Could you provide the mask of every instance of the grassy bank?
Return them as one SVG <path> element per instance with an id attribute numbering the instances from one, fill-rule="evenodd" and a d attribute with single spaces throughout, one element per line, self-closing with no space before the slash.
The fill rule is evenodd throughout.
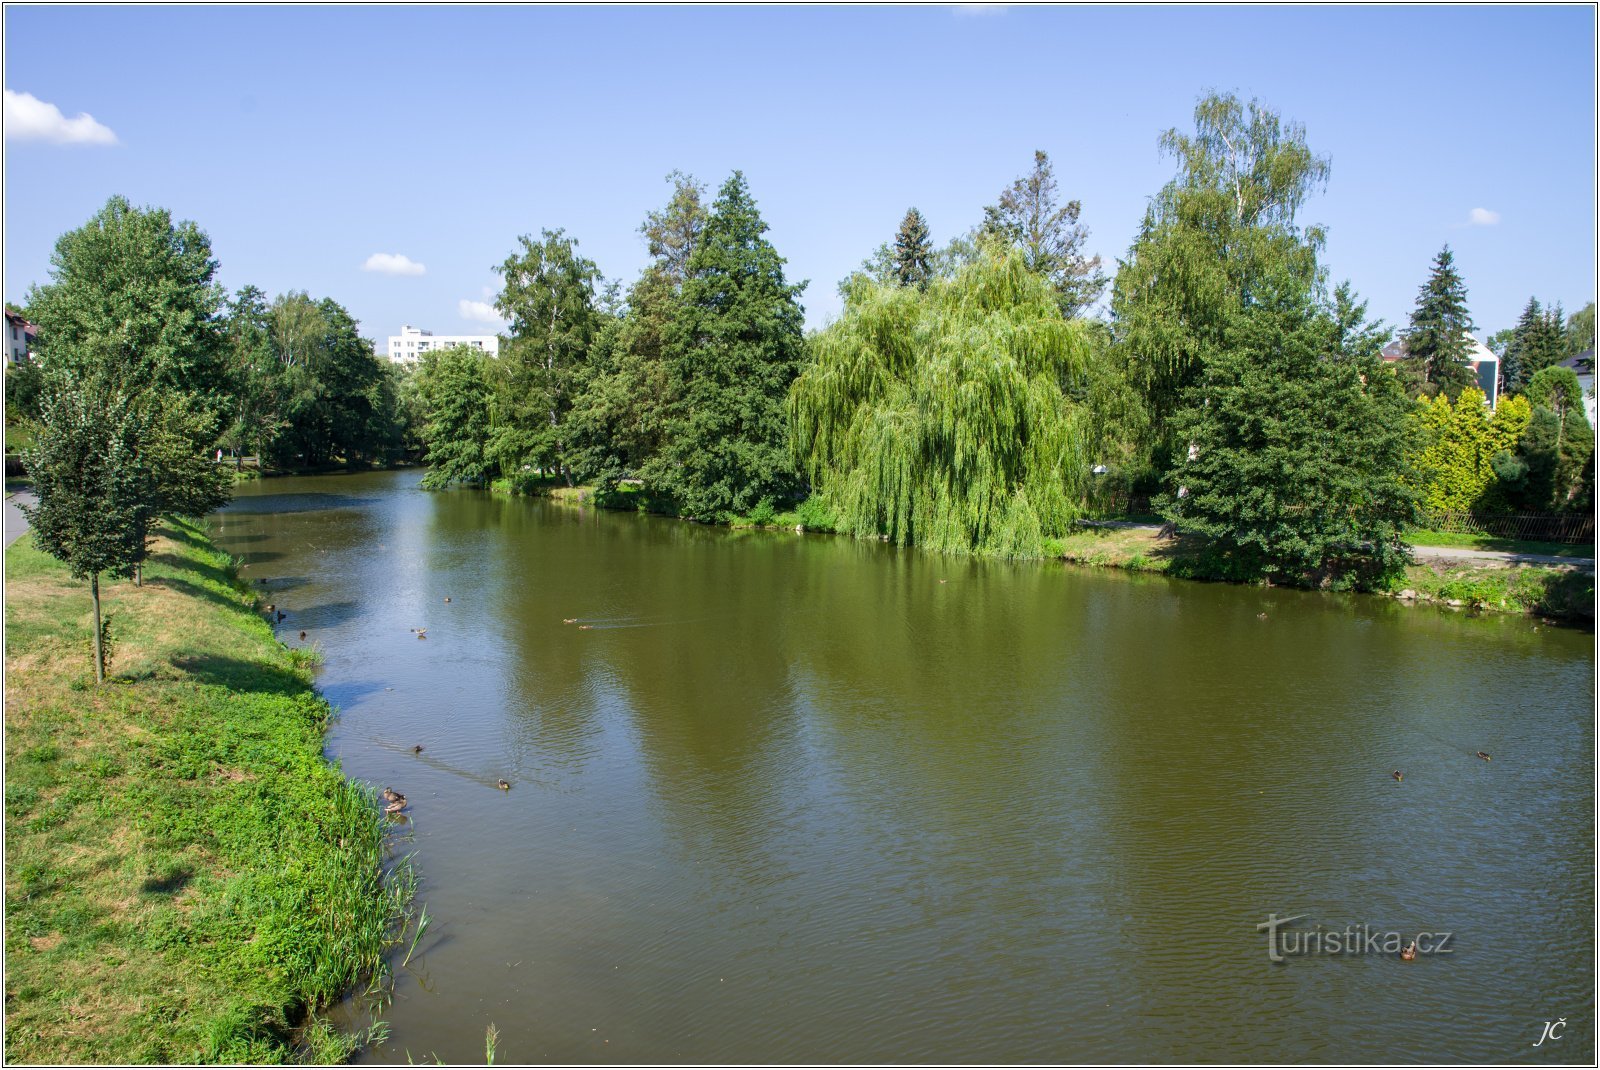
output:
<path id="1" fill-rule="evenodd" d="M 374 800 L 324 759 L 321 746 L 330 708 L 312 690 L 305 658 L 278 644 L 230 567 L 197 526 L 169 525 L 146 568 L 146 585 L 102 584 L 115 642 L 107 684 L 92 684 L 88 593 L 26 536 L 6 551 L 6 1042 L 7 1062 L 337 1061 L 356 1044 L 321 1025 L 313 1013 L 362 977 L 381 975 L 383 954 L 404 914 L 405 880 L 383 881 L 384 835 Z"/>
<path id="2" fill-rule="evenodd" d="M 1594 575 L 1572 567 L 1507 564 L 1502 562 L 1420 561 L 1407 567 L 1401 575 L 1389 580 L 1381 592 L 1408 601 L 1592 622 L 1594 618 Z M 1162 540 L 1151 528 L 1085 527 L 1054 543 L 1053 549 L 1066 561 L 1084 565 L 1163 573 L 1190 578 L 1204 578 L 1203 545 L 1190 536 Z"/>

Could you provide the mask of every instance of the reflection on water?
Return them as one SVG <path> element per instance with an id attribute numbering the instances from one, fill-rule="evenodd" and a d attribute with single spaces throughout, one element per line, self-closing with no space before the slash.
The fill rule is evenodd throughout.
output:
<path id="1" fill-rule="evenodd" d="M 279 633 L 323 649 L 322 689 L 342 709 L 328 746 L 350 775 L 404 791 L 412 801 L 411 837 L 433 926 L 396 986 L 391 1039 L 374 1057 L 478 1061 L 492 1021 L 503 1060 L 1489 1060 L 1593 1060 L 1593 660 L 1591 635 L 1340 597 L 947 558 L 827 537 L 745 533 L 461 491 L 422 493 L 416 472 L 265 481 L 216 518 L 217 536 L 288 614 Z M 1382 954 L 1269 963 L 1258 925 L 1271 913 L 1308 915 L 1302 925 L 1456 932 L 1455 954 L 1408 964 Z M 1575 1027 L 1535 1049 L 1545 1021 L 1566 1014 Z"/>

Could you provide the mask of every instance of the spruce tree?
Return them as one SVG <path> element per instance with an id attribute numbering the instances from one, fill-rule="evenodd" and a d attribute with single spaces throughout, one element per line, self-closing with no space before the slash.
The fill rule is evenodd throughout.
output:
<path id="1" fill-rule="evenodd" d="M 1544 314 L 1537 298 L 1531 297 L 1511 334 L 1502 357 L 1501 368 L 1502 390 L 1507 394 L 1520 392 L 1533 371 L 1529 366 L 1530 349 L 1536 344 L 1537 337 Z"/>
<path id="2" fill-rule="evenodd" d="M 932 275 L 932 265 L 933 253 L 929 230 L 925 220 L 917 208 L 911 207 L 899 227 L 894 243 L 893 260 L 893 272 L 900 285 L 925 288 Z"/>
<path id="3" fill-rule="evenodd" d="M 748 512 L 763 501 L 775 502 L 793 493 L 797 480 L 788 449 L 785 400 L 804 356 L 803 313 L 797 299 L 803 285 L 790 285 L 784 277 L 784 261 L 765 237 L 766 228 L 741 172 L 736 171 L 723 185 L 688 263 L 688 274 L 664 346 L 673 395 L 661 450 L 646 467 L 645 481 L 675 501 L 681 514 L 710 520 Z"/>
<path id="4" fill-rule="evenodd" d="M 1190 447 L 1175 473 L 1181 489 L 1165 503 L 1165 514 L 1182 528 L 1209 537 L 1223 571 L 1235 579 L 1271 578 L 1292 583 L 1317 581 L 1356 567 L 1358 581 L 1391 571 L 1409 559 L 1403 533 L 1418 519 L 1416 497 L 1405 482 L 1410 406 L 1396 377 L 1384 369 L 1370 346 L 1339 353 L 1349 332 L 1349 308 L 1323 310 L 1300 277 L 1285 271 L 1258 282 L 1249 305 L 1230 314 L 1224 345 L 1212 356 L 1173 423 Z"/>
<path id="5" fill-rule="evenodd" d="M 1467 310 L 1467 290 L 1455 268 L 1451 250 L 1446 245 L 1436 257 L 1428 281 L 1421 287 L 1409 330 L 1405 334 L 1408 365 L 1417 391 L 1431 395 L 1443 392 L 1453 400 L 1462 388 L 1474 384 L 1473 374 L 1466 361 L 1472 349 L 1468 335 L 1473 326 Z"/>
<path id="6" fill-rule="evenodd" d="M 1080 223 L 1081 201 L 1058 202 L 1058 186 L 1048 155 L 1043 150 L 1035 151 L 1033 171 L 1015 180 L 1002 194 L 997 204 L 985 208 L 985 219 L 979 231 L 980 241 L 997 241 L 1017 246 L 1030 269 L 1049 280 L 1057 291 L 1059 307 L 1068 318 L 1080 315 L 1099 298 L 1107 283 L 1099 256 L 1085 256 L 1083 248 L 1088 238 L 1088 229 Z"/>

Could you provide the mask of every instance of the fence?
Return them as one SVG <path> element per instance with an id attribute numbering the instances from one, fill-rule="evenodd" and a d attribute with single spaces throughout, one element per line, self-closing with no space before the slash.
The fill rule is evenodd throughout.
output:
<path id="1" fill-rule="evenodd" d="M 1456 511 L 1423 513 L 1423 527 L 1429 530 L 1461 534 L 1482 534 L 1500 538 L 1536 541 L 1571 543 L 1593 542 L 1595 537 L 1595 521 L 1593 513 L 1573 514 L 1517 514 L 1485 515 Z"/>

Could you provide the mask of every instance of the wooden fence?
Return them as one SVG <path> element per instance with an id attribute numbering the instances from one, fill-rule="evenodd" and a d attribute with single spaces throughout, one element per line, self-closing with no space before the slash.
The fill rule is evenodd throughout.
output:
<path id="1" fill-rule="evenodd" d="M 1595 522 L 1593 513 L 1573 514 L 1512 514 L 1486 515 L 1456 511 L 1424 512 L 1423 527 L 1429 530 L 1462 534 L 1482 534 L 1500 538 L 1534 541 L 1573 543 L 1593 542 L 1595 538 Z"/>

